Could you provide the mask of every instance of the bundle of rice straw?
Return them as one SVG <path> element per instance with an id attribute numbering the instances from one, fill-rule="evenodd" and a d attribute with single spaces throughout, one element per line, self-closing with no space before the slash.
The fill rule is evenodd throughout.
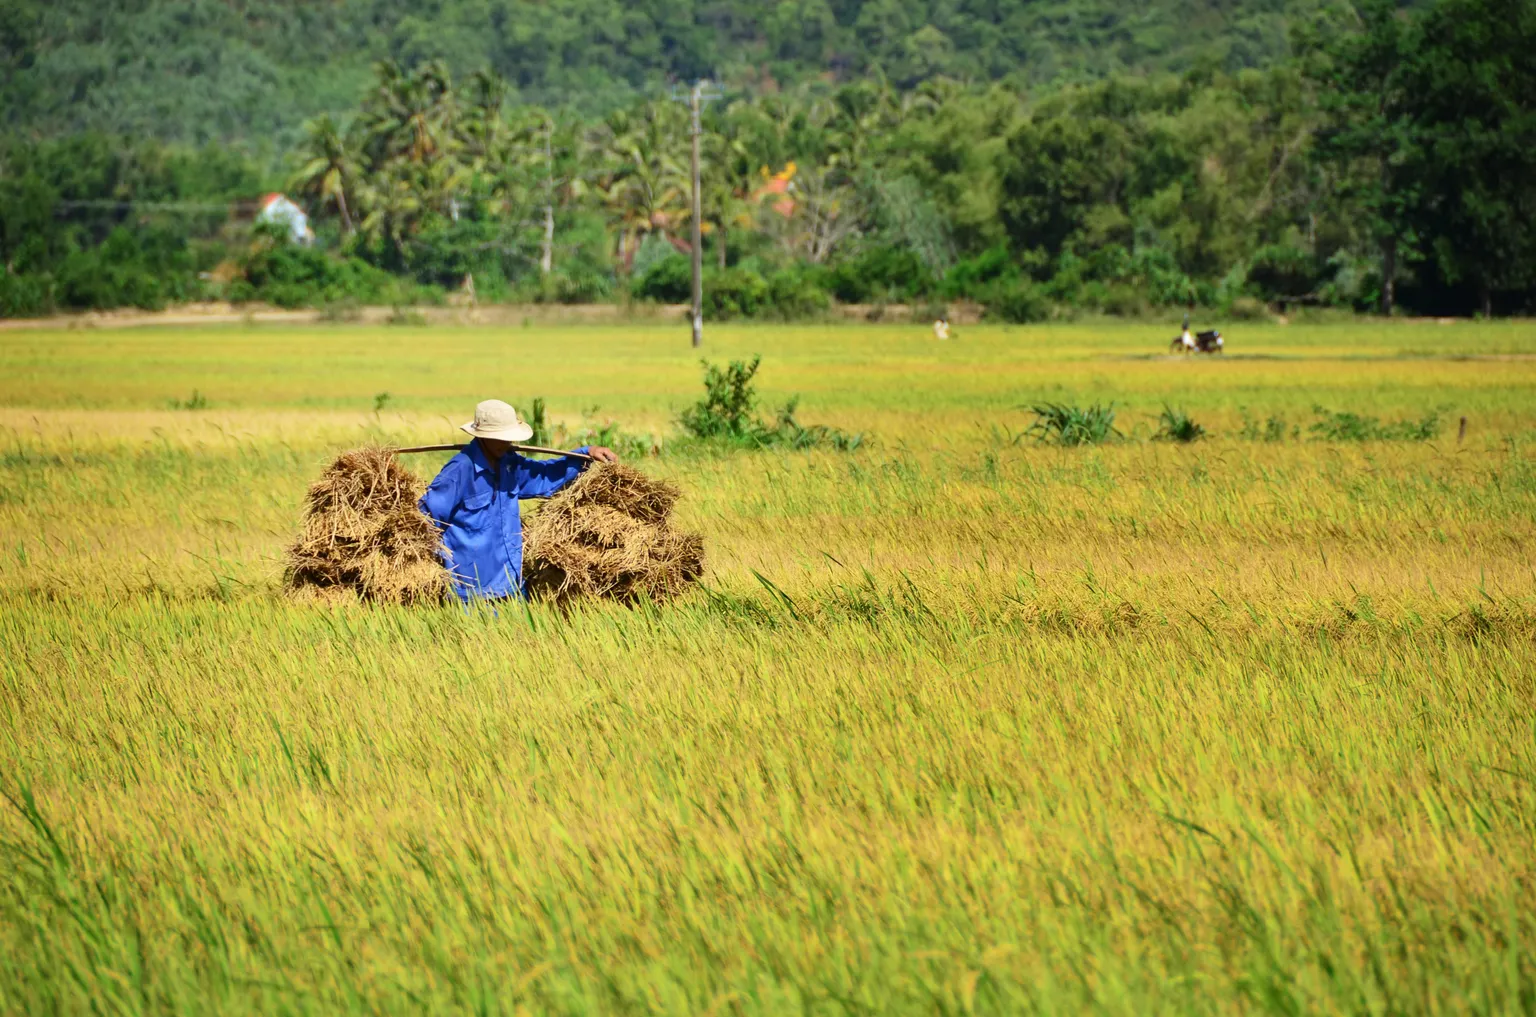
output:
<path id="1" fill-rule="evenodd" d="M 578 596 L 611 598 L 628 601 L 644 598 L 661 601 L 678 595 L 704 574 L 703 536 L 671 529 L 667 520 L 680 493 L 677 486 L 650 478 L 634 468 L 617 464 L 592 465 L 570 486 L 541 508 L 525 529 L 524 574 L 530 595 L 562 602 Z"/>
<path id="2" fill-rule="evenodd" d="M 441 539 L 437 526 L 416 507 L 424 486 L 397 462 L 391 448 L 365 447 L 340 454 L 308 492 L 305 524 L 300 536 L 288 549 L 284 584 L 297 595 L 323 598 L 356 595 L 366 600 L 408 604 L 441 600 L 450 592 L 449 577 L 439 558 Z"/>

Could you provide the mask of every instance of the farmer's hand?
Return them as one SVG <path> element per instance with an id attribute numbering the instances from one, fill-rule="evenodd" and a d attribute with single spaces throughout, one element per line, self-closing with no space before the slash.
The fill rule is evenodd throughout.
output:
<path id="1" fill-rule="evenodd" d="M 594 459 L 599 462 L 606 463 L 618 463 L 619 459 L 617 455 L 609 448 L 604 446 L 593 446 L 588 448 L 587 453 Z"/>

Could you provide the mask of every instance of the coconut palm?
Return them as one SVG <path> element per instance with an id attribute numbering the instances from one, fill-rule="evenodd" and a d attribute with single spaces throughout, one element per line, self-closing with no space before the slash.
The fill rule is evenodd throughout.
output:
<path id="1" fill-rule="evenodd" d="M 505 144 L 510 131 L 503 111 L 509 86 L 495 71 L 479 70 L 470 77 L 467 99 L 453 124 L 462 159 L 478 172 L 485 172 L 491 169 L 497 159 L 505 155 Z"/>
<path id="2" fill-rule="evenodd" d="M 608 119 L 608 140 L 604 152 L 606 165 L 594 188 L 612 223 L 617 227 L 619 260 L 626 269 L 641 238 L 654 231 L 669 236 L 688 221 L 687 174 L 680 163 L 687 146 L 681 110 L 672 104 L 649 103 L 636 115 L 620 111 Z"/>
<path id="3" fill-rule="evenodd" d="M 749 199 L 757 181 L 746 142 L 736 134 L 731 123 L 727 121 L 705 136 L 704 164 L 701 175 L 701 208 L 704 230 L 715 234 L 715 248 L 719 266 L 725 268 L 727 255 L 726 241 L 730 227 L 751 227 L 755 205 Z"/>
<path id="4" fill-rule="evenodd" d="M 556 121 L 546 110 L 534 107 L 524 109 L 513 132 L 508 154 L 508 180 L 517 180 L 523 201 L 539 206 L 541 219 L 540 272 L 546 276 L 552 270 L 555 221 L 555 205 L 567 181 L 556 177 Z"/>
<path id="5" fill-rule="evenodd" d="M 424 212 L 423 202 L 413 180 L 408 175 L 393 173 L 387 169 L 373 177 L 361 191 L 367 211 L 361 222 L 362 235 L 372 247 L 392 249 L 402 263 L 409 262 L 408 236 Z"/>
<path id="6" fill-rule="evenodd" d="M 375 165 L 401 160 L 422 164 L 451 154 L 456 142 L 453 133 L 456 113 L 450 78 L 442 61 L 432 61 L 407 74 L 393 61 L 381 61 L 375 65 L 376 83 L 374 90 L 365 101 L 360 123 L 367 139 L 367 151 Z"/>
<path id="7" fill-rule="evenodd" d="M 404 161 L 387 164 L 374 174 L 360 190 L 360 196 L 367 210 L 361 225 L 361 233 L 372 245 L 386 244 L 394 249 L 402 262 L 410 262 L 410 240 L 420 229 L 424 221 L 432 214 L 446 215 L 454 212 L 456 199 L 468 190 L 471 174 L 467 168 L 453 160 L 441 159 L 419 165 Z"/>
<path id="8" fill-rule="evenodd" d="M 346 140 L 329 115 L 322 115 L 306 122 L 301 168 L 291 177 L 290 188 L 315 199 L 319 207 L 334 203 L 341 218 L 345 235 L 351 235 L 355 229 L 346 194 L 355 187 L 362 173 L 361 167 Z"/>

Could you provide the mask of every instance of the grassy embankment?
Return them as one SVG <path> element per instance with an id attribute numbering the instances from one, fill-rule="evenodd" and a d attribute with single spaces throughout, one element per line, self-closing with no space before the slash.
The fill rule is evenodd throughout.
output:
<path id="1" fill-rule="evenodd" d="M 279 550 L 295 529 L 303 491 L 331 451 L 374 436 L 447 441 L 478 397 L 539 395 L 573 428 L 594 403 L 629 430 L 660 434 L 698 390 L 698 367 L 680 328 L 147 330 L 0 335 L 0 783 L 0 1010 L 113 1013 L 530 1012 L 1530 1012 L 1536 1005 L 1536 328 L 1461 324 L 1233 328 L 1226 360 L 1160 359 L 1166 330 L 1126 327 L 966 328 L 957 343 L 936 345 L 921 327 L 712 328 L 708 353 L 718 359 L 763 352 L 766 401 L 802 394 L 801 418 L 874 435 L 858 453 L 664 457 L 646 465 L 687 488 L 681 521 L 707 533 L 710 589 L 665 608 L 477 613 L 295 607 L 276 595 Z M 1129 442 L 1069 451 L 1014 441 L 1034 399 L 1117 400 Z M 1309 441 L 1313 404 L 1404 420 L 1443 407 L 1447 429 L 1431 443 Z M 1165 401 L 1186 409 L 1215 433 L 1192 447 L 1146 442 Z M 1284 439 L 1243 438 L 1244 407 L 1258 432 L 1280 417 Z M 207 409 L 168 409 L 198 389 Z"/>

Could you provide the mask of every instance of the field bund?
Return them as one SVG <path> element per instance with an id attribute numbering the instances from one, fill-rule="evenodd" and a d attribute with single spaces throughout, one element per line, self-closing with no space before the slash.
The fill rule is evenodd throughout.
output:
<path id="1" fill-rule="evenodd" d="M 870 435 L 859 451 L 664 455 L 640 465 L 684 488 L 676 523 L 706 535 L 707 587 L 664 607 L 467 611 L 298 605 L 280 596 L 281 551 L 300 526 L 305 489 L 336 450 L 370 441 L 448 442 L 478 399 L 545 397 L 554 422 L 662 437 L 703 388 L 684 325 L 506 327 L 249 326 L 0 332 L 0 1012 L 140 1014 L 531 1013 L 1524 1013 L 1536 1008 L 1536 333 L 1533 324 L 1225 326 L 1230 355 L 1194 360 L 1164 357 L 1171 326 L 963 327 L 945 344 L 923 326 L 710 326 L 704 352 L 717 362 L 761 353 L 764 408 L 800 394 L 800 420 Z M 1062 450 L 1019 437 L 1040 401 L 1117 401 L 1123 443 Z M 1430 442 L 1325 440 L 1309 433 L 1315 406 L 1401 420 L 1442 412 L 1442 433 Z M 1186 410 L 1213 435 L 1188 447 L 1149 441 L 1164 403 Z M 427 476 L 444 454 L 411 460 Z"/>

